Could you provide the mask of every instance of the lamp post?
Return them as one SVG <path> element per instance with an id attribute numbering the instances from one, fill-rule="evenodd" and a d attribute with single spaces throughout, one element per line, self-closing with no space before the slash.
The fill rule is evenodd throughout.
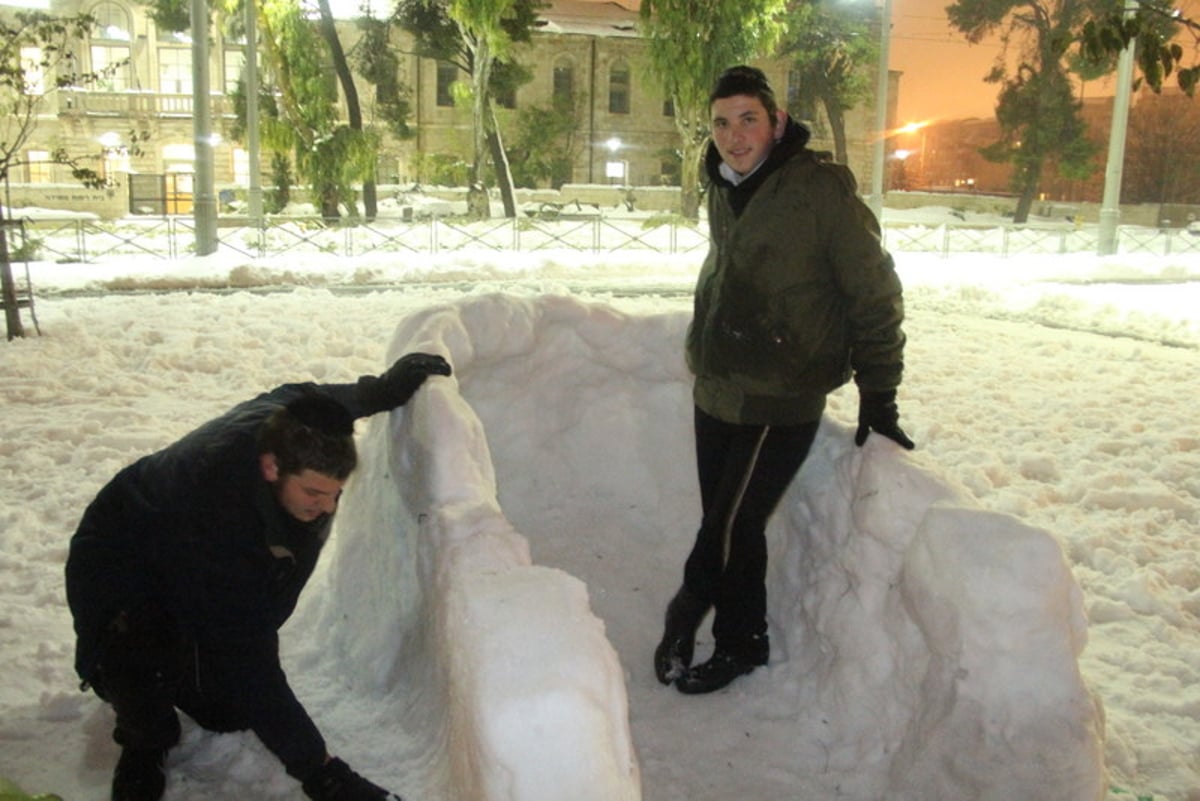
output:
<path id="1" fill-rule="evenodd" d="M 202 256 L 214 253 L 217 249 L 217 214 L 213 167 L 213 148 L 211 130 L 208 30 L 209 19 L 206 0 L 190 0 L 192 44 L 194 166 L 193 212 L 196 255 Z"/>
<path id="2" fill-rule="evenodd" d="M 889 54 L 892 0 L 883 0 L 881 11 L 879 56 L 876 98 L 875 137 L 873 158 L 871 208 L 878 220 L 882 218 L 884 188 L 885 152 L 887 137 L 887 120 L 889 77 Z"/>

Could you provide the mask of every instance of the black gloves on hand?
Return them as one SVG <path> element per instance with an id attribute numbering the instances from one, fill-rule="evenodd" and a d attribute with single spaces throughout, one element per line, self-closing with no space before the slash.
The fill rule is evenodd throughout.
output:
<path id="1" fill-rule="evenodd" d="M 302 788 L 305 794 L 314 801 L 403 801 L 399 797 L 372 783 L 351 770 L 347 764 L 338 758 L 332 758 L 316 771 L 303 783 Z"/>
<path id="2" fill-rule="evenodd" d="M 913 442 L 898 425 L 899 414 L 896 402 L 896 390 L 882 392 L 860 392 L 860 403 L 858 419 L 858 426 L 855 436 L 855 445 L 862 446 L 872 430 L 892 440 L 905 449 L 911 450 L 915 447 Z"/>
<path id="3" fill-rule="evenodd" d="M 370 413 L 390 410 L 405 404 L 430 375 L 451 375 L 451 366 L 442 356 L 422 353 L 411 353 L 399 358 L 382 376 L 363 376 L 357 382 L 359 398 Z"/>

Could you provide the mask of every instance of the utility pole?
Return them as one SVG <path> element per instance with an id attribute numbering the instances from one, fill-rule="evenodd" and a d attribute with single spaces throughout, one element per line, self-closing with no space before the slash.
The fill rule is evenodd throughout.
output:
<path id="1" fill-rule="evenodd" d="M 208 29 L 208 12 L 205 0 L 191 0 L 193 100 L 194 163 L 193 210 L 195 229 L 195 255 L 204 256 L 214 253 L 217 248 L 216 224 L 217 212 L 214 183 L 213 152 L 211 129 Z"/>
<path id="2" fill-rule="evenodd" d="M 889 84 L 889 54 L 892 0 L 883 0 L 881 15 L 881 26 L 876 100 L 875 137 L 873 157 L 871 208 L 878 220 L 882 221 L 883 202 L 885 187 L 885 150 L 887 139 L 887 119 Z"/>
<path id="3" fill-rule="evenodd" d="M 245 0 L 246 51 L 244 72 L 247 106 L 247 128 L 249 172 L 248 209 L 250 218 L 255 221 L 260 221 L 263 214 L 260 161 L 259 120 L 259 89 L 257 55 L 256 0 Z"/>

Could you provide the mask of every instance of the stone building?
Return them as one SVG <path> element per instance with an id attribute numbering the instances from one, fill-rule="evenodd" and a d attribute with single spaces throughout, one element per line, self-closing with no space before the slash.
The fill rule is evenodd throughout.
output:
<path id="1" fill-rule="evenodd" d="M 14 205 L 73 197 L 80 201 L 88 192 L 72 187 L 67 169 L 50 163 L 50 154 L 60 146 L 73 155 L 94 156 L 96 164 L 121 187 L 116 191 L 129 197 L 127 213 L 190 214 L 194 166 L 192 45 L 187 35 L 160 30 L 141 5 L 123 0 L 53 0 L 51 13 L 65 15 L 86 11 L 98 20 L 93 33 L 76 54 L 82 72 L 112 71 L 101 82 L 86 89 L 64 89 L 48 93 L 22 168 L 8 177 Z M 638 37 L 636 1 L 555 0 L 543 11 L 531 44 L 522 45 L 518 59 L 532 69 L 533 79 L 497 104 L 497 115 L 507 143 L 517 132 L 521 108 L 549 104 L 558 92 L 578 98 L 579 113 L 568 183 L 661 186 L 676 180 L 677 168 L 672 163 L 677 137 L 666 96 L 645 75 L 645 42 Z M 471 110 L 455 106 L 449 84 L 466 78 L 449 65 L 409 55 L 400 63 L 401 82 L 410 88 L 415 137 L 405 140 L 385 138 L 377 170 L 380 184 L 411 182 L 420 178 L 422 160 L 432 156 L 470 158 Z M 215 185 L 225 196 L 249 184 L 247 147 L 233 138 L 233 95 L 245 62 L 245 43 L 225 38 L 214 25 L 209 58 Z M 870 186 L 873 107 L 869 105 L 848 112 L 849 162 L 864 189 Z M 791 91 L 786 63 L 761 63 L 782 98 Z M 351 51 L 360 34 L 352 21 L 340 21 L 338 27 L 345 49 Z M 832 149 L 824 124 L 813 120 L 815 147 Z M 367 123 L 372 119 L 372 94 L 366 82 L 358 82 Z M 161 188 L 157 203 L 142 200 L 146 186 Z M 899 74 L 893 72 L 889 101 L 894 111 Z M 261 155 L 265 188 L 269 153 Z M 132 148 L 134 133 L 148 137 Z"/>

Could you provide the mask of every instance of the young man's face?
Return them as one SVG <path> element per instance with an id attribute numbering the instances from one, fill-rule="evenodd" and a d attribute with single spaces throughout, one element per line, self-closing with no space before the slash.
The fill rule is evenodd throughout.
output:
<path id="1" fill-rule="evenodd" d="M 712 138 L 722 159 L 737 173 L 744 175 L 754 169 L 769 153 L 777 137 L 782 136 L 787 117 L 782 111 L 772 116 L 757 97 L 746 95 L 736 95 L 728 98 L 718 98 L 711 103 L 710 110 Z"/>
<path id="2" fill-rule="evenodd" d="M 335 512 L 345 482 L 307 468 L 299 474 L 280 474 L 274 454 L 268 453 L 261 456 L 260 464 L 264 478 L 272 485 L 278 503 L 292 517 L 303 522 L 311 522 L 322 515 Z"/>

